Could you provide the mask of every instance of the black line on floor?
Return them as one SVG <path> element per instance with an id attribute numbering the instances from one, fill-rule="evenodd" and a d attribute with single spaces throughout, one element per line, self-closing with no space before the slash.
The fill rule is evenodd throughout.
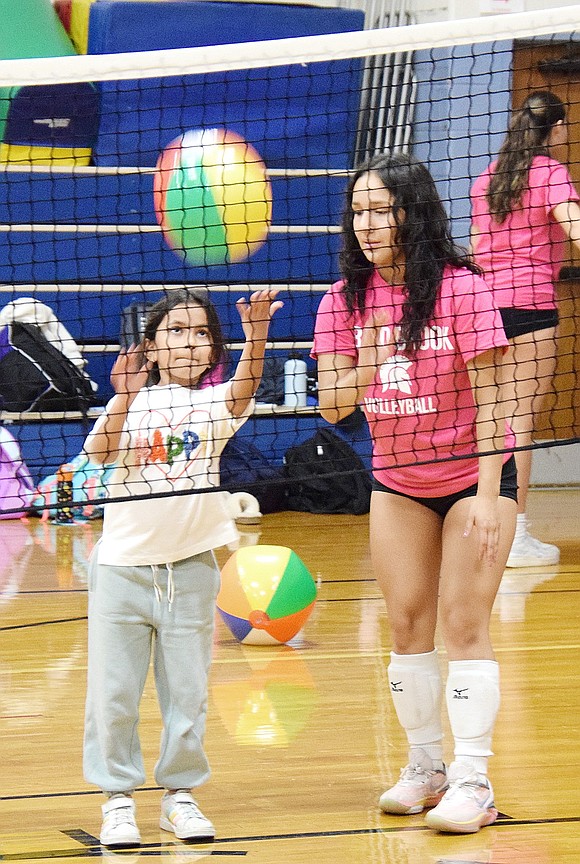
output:
<path id="1" fill-rule="evenodd" d="M 212 843 L 212 848 L 207 850 L 208 856 L 246 856 L 247 850 L 222 850 L 214 848 L 216 845 L 284 840 L 315 839 L 320 838 L 357 836 L 419 832 L 427 832 L 431 830 L 427 825 L 395 826 L 383 827 L 311 832 L 298 832 L 281 834 L 251 835 L 235 837 L 216 838 Z M 44 852 L 23 852 L 4 855 L 0 855 L 0 861 L 37 860 L 48 858 L 73 857 L 90 858 L 114 855 L 118 857 L 135 855 L 159 856 L 172 853 L 187 854 L 189 851 L 192 855 L 207 851 L 196 844 L 184 844 L 178 847 L 174 844 L 144 844 L 133 849 L 121 850 L 104 850 L 96 843 L 87 848 L 78 850 L 52 850 Z M 541 825 L 572 824 L 580 822 L 580 816 L 572 817 L 559 817 L 539 819 L 513 819 L 504 814 L 494 823 L 494 827 L 515 827 Z M 97 839 L 81 829 L 60 832 L 72 837 L 76 830 L 79 837 Z"/>
<path id="2" fill-rule="evenodd" d="M 99 844 L 98 838 L 91 834 L 81 829 L 74 829 L 70 830 L 66 830 L 59 832 L 65 835 L 87 847 L 91 847 Z"/>
<path id="3" fill-rule="evenodd" d="M 48 620 L 36 622 L 31 622 L 26 624 L 12 625 L 0 627 L 0 632 L 11 631 L 49 625 L 71 623 L 87 620 L 87 615 L 63 619 Z"/>
<path id="4" fill-rule="evenodd" d="M 89 790 L 78 790 L 67 792 L 39 793 L 29 793 L 25 795 L 0 796 L 0 802 L 5 801 L 32 800 L 37 799 L 43 799 L 62 798 L 80 796 L 102 796 L 102 791 L 98 789 L 91 789 Z M 162 791 L 162 787 L 157 786 L 149 787 L 139 787 L 138 793 L 157 791 Z"/>
<path id="5" fill-rule="evenodd" d="M 33 590 L 19 591 L 15 592 L 14 596 L 22 597 L 31 596 L 53 595 L 72 594 L 87 594 L 88 590 L 86 587 L 74 589 L 69 587 L 69 589 L 57 587 Z"/>
<path id="6" fill-rule="evenodd" d="M 239 838 L 231 837 L 216 839 L 215 842 L 231 843 L 236 842 L 253 842 L 267 840 L 299 839 L 306 838 L 384 834 L 389 834 L 419 831 L 432 831 L 427 825 L 415 825 L 407 826 L 395 825 L 384 827 L 313 832 L 304 832 L 287 834 L 263 835 L 247 835 Z M 514 819 L 507 815 L 502 813 L 499 819 L 494 823 L 494 827 L 504 827 L 580 823 L 580 816 L 572 817 L 560 817 L 537 819 Z"/>

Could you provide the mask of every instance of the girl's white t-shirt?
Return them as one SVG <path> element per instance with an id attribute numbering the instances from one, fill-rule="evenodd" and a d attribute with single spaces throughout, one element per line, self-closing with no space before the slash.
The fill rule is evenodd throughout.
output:
<path id="1" fill-rule="evenodd" d="M 235 418 L 227 409 L 225 400 L 228 382 L 198 390 L 192 390 L 176 385 L 152 386 L 141 390 L 130 407 L 121 437 L 119 456 L 107 483 L 108 498 L 121 500 L 105 504 L 102 539 L 99 545 L 99 563 L 112 565 L 135 566 L 172 563 L 235 541 L 239 535 L 227 507 L 228 493 L 220 490 L 193 494 L 192 489 L 217 489 L 220 483 L 219 464 L 220 455 L 226 444 L 252 413 L 253 401 L 241 417 Z M 97 421 L 88 440 L 97 433 L 105 419 L 105 415 Z"/>

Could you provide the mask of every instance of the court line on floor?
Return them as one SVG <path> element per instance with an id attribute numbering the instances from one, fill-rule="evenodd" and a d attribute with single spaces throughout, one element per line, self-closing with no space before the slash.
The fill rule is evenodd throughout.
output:
<path id="1" fill-rule="evenodd" d="M 398 826 L 391 826 L 367 828 L 301 832 L 233 837 L 217 838 L 213 841 L 211 849 L 204 849 L 192 844 L 179 849 L 179 854 L 189 855 L 202 854 L 210 856 L 245 856 L 249 850 L 227 850 L 215 849 L 215 845 L 287 840 L 316 839 L 339 837 L 349 837 L 418 832 L 431 832 L 427 825 Z M 16 852 L 4 855 L 0 854 L 0 861 L 37 860 L 61 858 L 85 858 L 104 857 L 110 854 L 110 850 L 103 850 L 100 845 L 96 845 L 78 849 L 59 849 Z M 527 827 L 564 824 L 580 824 L 580 816 L 574 817 L 559 817 L 536 819 L 514 819 L 507 817 L 500 818 L 494 824 L 494 828 Z M 139 855 L 158 856 L 175 853 L 176 849 L 175 844 L 144 844 L 134 849 L 128 849 L 116 854 L 120 860 L 123 855 Z M 80 834 L 86 834 L 81 829 L 77 829 Z"/>
<path id="2" fill-rule="evenodd" d="M 22 624 L 9 625 L 0 627 L 0 632 L 12 631 L 17 630 L 57 624 L 73 623 L 88 620 L 88 617 L 85 615 L 71 618 L 43 620 L 45 621 L 30 622 Z"/>

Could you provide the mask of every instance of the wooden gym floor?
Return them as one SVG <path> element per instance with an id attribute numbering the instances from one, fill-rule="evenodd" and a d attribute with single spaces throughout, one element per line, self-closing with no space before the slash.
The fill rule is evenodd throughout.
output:
<path id="1" fill-rule="evenodd" d="M 563 555 L 559 567 L 506 571 L 493 616 L 492 631 L 502 675 L 502 700 L 490 772 L 501 817 L 496 824 L 472 836 L 437 835 L 424 827 L 421 816 L 389 817 L 378 812 L 377 796 L 396 780 L 407 752 L 391 706 L 386 679 L 389 639 L 385 608 L 369 569 L 367 518 L 284 513 L 264 517 L 260 526 L 243 529 L 244 541 L 288 545 L 302 557 L 319 584 L 318 602 L 303 632 L 288 646 L 265 648 L 240 646 L 218 620 L 209 701 L 207 745 L 214 776 L 198 793 L 199 804 L 217 826 L 218 838 L 212 844 L 183 845 L 157 827 L 160 792 L 152 782 L 136 794 L 142 849 L 113 854 L 98 845 L 102 796 L 82 780 L 81 755 L 86 659 L 86 560 L 100 530 L 100 521 L 65 528 L 40 521 L 0 523 L 0 858 L 5 861 L 77 860 L 97 858 L 129 864 L 152 858 L 187 863 L 213 857 L 219 861 L 242 860 L 252 864 L 335 864 L 342 861 L 367 864 L 576 864 L 580 859 L 580 687 L 577 680 L 580 657 L 580 490 L 532 491 L 530 509 L 537 537 L 559 544 Z M 158 747 L 160 725 L 153 686 L 149 681 L 142 707 L 141 732 L 149 779 Z M 225 548 L 217 554 L 222 564 L 230 553 Z"/>

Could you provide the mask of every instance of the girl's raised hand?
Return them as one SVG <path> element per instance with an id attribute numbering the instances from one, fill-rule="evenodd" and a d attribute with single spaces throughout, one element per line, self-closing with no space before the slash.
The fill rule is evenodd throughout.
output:
<path id="1" fill-rule="evenodd" d="M 236 304 L 246 340 L 255 341 L 267 338 L 270 321 L 275 312 L 282 308 L 284 304 L 276 299 L 280 288 L 269 288 L 253 292 L 247 302 L 244 297 L 237 300 Z"/>
<path id="2" fill-rule="evenodd" d="M 116 394 L 120 394 L 133 397 L 146 385 L 151 364 L 146 360 L 142 345 L 133 345 L 128 349 L 122 349 L 112 368 L 110 379 Z"/>

